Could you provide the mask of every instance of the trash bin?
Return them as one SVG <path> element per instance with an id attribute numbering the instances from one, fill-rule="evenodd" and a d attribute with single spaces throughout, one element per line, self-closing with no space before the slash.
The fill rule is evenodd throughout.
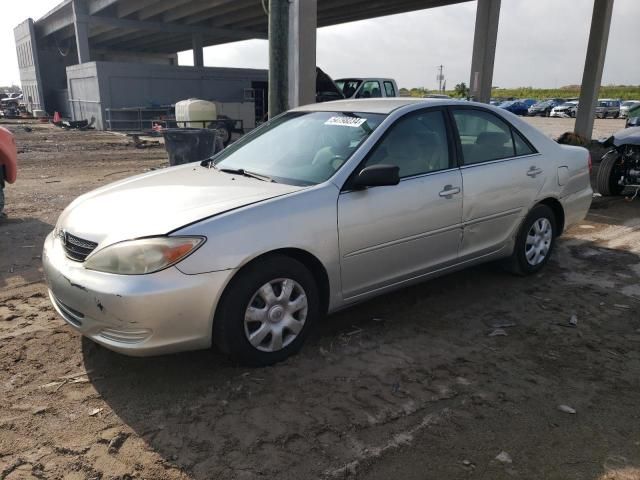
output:
<path id="1" fill-rule="evenodd" d="M 184 128 L 174 128 L 172 129 L 164 129 L 162 132 L 165 142 L 165 147 L 169 157 L 169 162 L 171 166 L 200 161 L 208 159 L 223 148 L 222 144 L 215 131 L 210 129 Z"/>

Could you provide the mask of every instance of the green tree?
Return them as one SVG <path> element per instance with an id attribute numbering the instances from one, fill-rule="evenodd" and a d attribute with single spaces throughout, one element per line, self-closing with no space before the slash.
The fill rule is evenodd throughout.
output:
<path id="1" fill-rule="evenodd" d="M 454 90 L 455 94 L 460 97 L 467 97 L 469 94 L 469 90 L 465 83 L 461 81 L 461 83 L 455 85 Z"/>

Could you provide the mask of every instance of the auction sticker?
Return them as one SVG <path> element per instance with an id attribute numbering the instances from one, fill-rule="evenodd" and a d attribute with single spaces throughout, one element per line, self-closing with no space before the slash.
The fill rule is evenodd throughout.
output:
<path id="1" fill-rule="evenodd" d="M 368 119 L 357 117 L 335 116 L 328 119 L 325 123 L 325 125 L 331 125 L 340 126 L 353 127 L 357 128 L 363 125 Z"/>

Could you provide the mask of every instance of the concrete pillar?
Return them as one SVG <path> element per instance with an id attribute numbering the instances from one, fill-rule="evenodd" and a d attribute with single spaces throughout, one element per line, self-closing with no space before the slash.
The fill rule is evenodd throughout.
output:
<path id="1" fill-rule="evenodd" d="M 594 5 L 583 76 L 578 110 L 574 132 L 591 140 L 593 130 L 595 111 L 605 60 L 614 0 L 594 0 Z"/>
<path id="2" fill-rule="evenodd" d="M 203 36 L 201 33 L 197 33 L 192 36 L 193 55 L 193 59 L 194 67 L 204 67 L 203 48 Z"/>
<path id="3" fill-rule="evenodd" d="M 501 0 L 478 0 L 476 18 L 473 49 L 471 70 L 470 87 L 470 95 L 476 101 L 487 103 L 490 102 L 498 28 Z"/>
<path id="4" fill-rule="evenodd" d="M 86 3 L 80 0 L 73 0 L 72 4 L 73 8 L 73 18 L 78 58 L 78 63 L 82 64 L 90 61 L 88 14 Z"/>
<path id="5" fill-rule="evenodd" d="M 290 108 L 308 104 L 315 103 L 316 93 L 316 58 L 317 0 L 292 0 L 289 9 L 288 83 L 288 102 Z"/>
<path id="6" fill-rule="evenodd" d="M 269 119 L 285 111 L 288 110 L 288 85 L 287 81 L 288 73 L 288 52 L 289 0 L 269 0 L 269 25 L 268 29 L 269 45 L 269 78 L 268 107 Z"/>

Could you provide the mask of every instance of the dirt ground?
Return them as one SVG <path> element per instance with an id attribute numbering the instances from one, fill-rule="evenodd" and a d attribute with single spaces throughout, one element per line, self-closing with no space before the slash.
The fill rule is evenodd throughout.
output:
<path id="1" fill-rule="evenodd" d="M 77 195 L 122 177 L 167 165 L 164 148 L 137 150 L 123 137 L 94 132 L 64 132 L 48 125 L 30 124 L 31 133 L 12 123 L 20 150 L 19 183 L 6 189 L 8 219 L 0 224 L 0 479 L 389 479 L 418 480 L 433 479 L 640 479 L 640 200 L 595 199 L 589 218 L 563 235 L 546 270 L 528 279 L 509 275 L 492 265 L 485 265 L 393 293 L 331 316 L 321 323 L 301 353 L 278 366 L 254 370 L 235 367 L 214 350 L 138 360 L 115 354 L 79 337 L 50 307 L 42 277 L 40 256 L 43 240 L 63 208 Z M 556 135 L 571 128 L 563 119 L 532 119 L 548 133 Z M 621 128 L 621 121 L 605 120 L 596 123 L 604 135 Z M 575 415 L 559 410 L 561 404 L 574 409 Z M 498 327 L 505 335 L 490 336 Z"/>

